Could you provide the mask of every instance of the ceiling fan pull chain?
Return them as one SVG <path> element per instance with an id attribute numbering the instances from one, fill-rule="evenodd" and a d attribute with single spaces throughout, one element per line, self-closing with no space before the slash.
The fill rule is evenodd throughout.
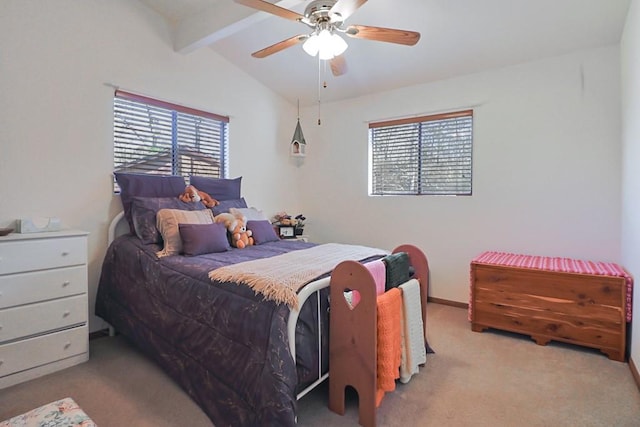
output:
<path id="1" fill-rule="evenodd" d="M 327 65 L 328 61 L 326 60 L 324 60 L 322 65 L 323 67 L 323 89 L 326 89 L 327 87 L 326 77 L 327 71 Z"/>
<path id="2" fill-rule="evenodd" d="M 321 66 L 322 60 L 321 60 L 318 55 L 318 126 L 322 125 L 321 124 L 321 83 L 320 83 L 322 79 L 321 74 L 321 70 L 322 70 Z"/>

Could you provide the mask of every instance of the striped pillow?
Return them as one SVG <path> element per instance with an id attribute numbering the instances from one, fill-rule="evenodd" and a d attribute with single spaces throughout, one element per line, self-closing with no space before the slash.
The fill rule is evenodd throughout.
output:
<path id="1" fill-rule="evenodd" d="M 174 209 L 161 209 L 157 212 L 156 219 L 157 228 L 162 236 L 164 242 L 164 246 L 163 250 L 156 253 L 158 257 L 177 255 L 181 253 L 183 249 L 182 242 L 179 231 L 179 224 L 210 224 L 214 223 L 213 213 L 209 209 L 193 211 L 189 211 Z"/>

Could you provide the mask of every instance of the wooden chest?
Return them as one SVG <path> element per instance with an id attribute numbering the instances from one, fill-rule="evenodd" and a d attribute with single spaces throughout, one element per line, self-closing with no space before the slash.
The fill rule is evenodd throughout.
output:
<path id="1" fill-rule="evenodd" d="M 482 332 L 486 327 L 530 335 L 539 345 L 545 345 L 552 340 L 565 342 L 599 349 L 612 360 L 625 361 L 627 284 L 625 277 L 571 273 L 528 268 L 486 264 L 474 261 L 471 265 L 471 286 L 470 317 L 473 331 Z"/>

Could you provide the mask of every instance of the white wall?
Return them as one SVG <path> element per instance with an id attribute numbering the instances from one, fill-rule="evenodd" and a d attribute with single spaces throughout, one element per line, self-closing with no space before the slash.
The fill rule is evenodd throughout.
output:
<path id="1" fill-rule="evenodd" d="M 298 173 L 303 190 L 302 200 L 310 220 L 308 232 L 316 241 L 345 241 L 382 247 L 390 249 L 403 242 L 418 244 L 426 252 L 431 268 L 431 297 L 467 303 L 469 291 L 469 264 L 472 258 L 484 250 L 493 250 L 620 262 L 621 191 L 620 102 L 619 47 L 606 47 L 462 77 L 324 105 L 322 127 L 315 124 L 316 108 L 305 109 L 302 114 L 308 147 L 305 163 Z M 473 197 L 416 196 L 368 197 L 367 192 L 368 121 L 470 108 L 474 109 Z"/>
<path id="2" fill-rule="evenodd" d="M 224 115 L 230 115 L 230 177 L 243 176 L 243 191 L 249 203 L 272 213 L 297 202 L 294 192 L 284 186 L 274 184 L 291 182 L 295 167 L 289 163 L 288 146 L 295 125 L 296 109 L 207 48 L 185 56 L 173 51 L 169 30 L 160 17 L 134 0 L 55 0 L 2 0 L 0 11 L 0 226 L 9 225 L 15 218 L 37 216 L 58 216 L 66 226 L 89 231 L 89 278 L 91 314 L 105 247 L 108 222 L 121 207 L 119 197 L 112 194 L 113 149 L 112 124 L 113 88 L 104 84 L 111 83 L 127 90 Z M 102 327 L 102 322 L 93 317 L 91 324 L 92 331 Z"/>
<path id="3" fill-rule="evenodd" d="M 640 0 L 632 0 L 628 14 L 621 43 L 622 83 L 622 147 L 623 153 L 622 172 L 622 253 L 623 263 L 634 277 L 636 281 L 634 301 L 634 319 L 632 329 L 631 357 L 636 367 L 640 367 L 640 302 L 638 282 L 640 275 L 640 171 L 638 167 L 640 163 L 640 11 Z"/>

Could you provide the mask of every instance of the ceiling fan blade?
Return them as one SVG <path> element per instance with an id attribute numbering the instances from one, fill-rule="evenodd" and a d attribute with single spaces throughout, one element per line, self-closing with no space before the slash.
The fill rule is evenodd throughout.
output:
<path id="1" fill-rule="evenodd" d="M 337 13 L 341 15 L 343 21 L 353 14 L 357 9 L 367 2 L 367 0 L 338 0 L 333 6 L 330 11 L 332 13 Z"/>
<path id="2" fill-rule="evenodd" d="M 256 58 L 263 58 L 295 45 L 304 41 L 310 36 L 306 35 L 298 35 L 282 41 L 260 50 L 253 53 L 252 52 L 252 56 Z"/>
<path id="3" fill-rule="evenodd" d="M 351 25 L 345 30 L 345 34 L 351 37 L 386 42 L 413 46 L 420 40 L 420 33 L 412 31 L 358 25 Z"/>
<path id="4" fill-rule="evenodd" d="M 333 76 L 340 76 L 346 73 L 348 69 L 344 55 L 339 55 L 330 60 L 330 66 Z"/>
<path id="5" fill-rule="evenodd" d="M 266 1 L 260 0 L 233 0 L 237 3 L 262 11 L 287 19 L 295 21 L 303 20 L 304 16 L 290 10 L 273 4 Z"/>

